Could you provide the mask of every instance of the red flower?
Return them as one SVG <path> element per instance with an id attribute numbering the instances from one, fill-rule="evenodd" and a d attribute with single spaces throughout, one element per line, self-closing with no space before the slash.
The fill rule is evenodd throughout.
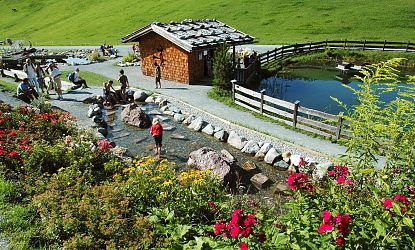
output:
<path id="1" fill-rule="evenodd" d="M 340 184 L 344 184 L 345 180 L 346 180 L 345 176 L 341 176 L 337 178 L 337 183 Z"/>
<path id="2" fill-rule="evenodd" d="M 258 236 L 258 241 L 261 243 L 265 242 L 266 238 L 266 236 L 264 232 L 261 232 Z"/>
<path id="3" fill-rule="evenodd" d="M 401 210 L 402 214 L 405 214 L 407 210 L 406 208 L 402 207 Z"/>
<path id="4" fill-rule="evenodd" d="M 248 250 L 248 246 L 245 242 L 241 242 L 240 245 L 240 250 Z"/>
<path id="5" fill-rule="evenodd" d="M 289 185 L 291 190 L 300 189 L 301 189 L 305 190 L 309 192 L 313 192 L 314 190 L 314 188 L 308 180 L 308 176 L 300 172 L 301 173 L 292 173 L 288 178 L 288 185 Z"/>
<path id="6" fill-rule="evenodd" d="M 341 236 L 339 236 L 336 240 L 336 242 L 338 246 L 342 246 L 345 242 L 344 238 Z"/>
<path id="7" fill-rule="evenodd" d="M 332 218 L 331 214 L 329 210 L 326 210 L 322 212 L 322 213 L 324 217 L 323 216 L 323 221 L 324 223 L 328 223 L 331 219 Z"/>
<path id="8" fill-rule="evenodd" d="M 11 131 L 7 134 L 10 136 L 14 136 L 18 134 L 14 131 Z"/>
<path id="9" fill-rule="evenodd" d="M 409 201 L 408 201 L 407 197 L 400 195 L 402 194 L 397 194 L 394 198 L 394 200 L 397 200 L 401 202 L 406 205 L 409 205 Z"/>
<path id="10" fill-rule="evenodd" d="M 392 200 L 390 199 L 388 199 L 383 202 L 384 207 L 388 208 L 392 208 L 393 207 Z"/>
<path id="11" fill-rule="evenodd" d="M 246 227 L 245 229 L 241 231 L 241 235 L 246 238 L 250 236 L 252 232 L 252 228 L 250 227 Z"/>
<path id="12" fill-rule="evenodd" d="M 335 176 L 335 172 L 333 171 L 329 171 L 328 174 L 328 176 Z"/>
<path id="13" fill-rule="evenodd" d="M 7 152 L 5 150 L 1 149 L 0 150 L 0 156 L 3 155 L 7 155 Z"/>
<path id="14" fill-rule="evenodd" d="M 239 226 L 234 226 L 231 230 L 231 236 L 232 238 L 236 238 L 240 235 L 239 234 L 241 231 Z"/>
<path id="15" fill-rule="evenodd" d="M 319 230 L 319 234 L 324 234 L 324 233 L 332 231 L 334 228 L 335 227 L 331 224 L 326 224 L 324 223 L 320 225 Z"/>
<path id="16" fill-rule="evenodd" d="M 14 151 L 13 151 L 9 153 L 10 157 L 13 158 L 18 156 L 18 152 Z"/>
<path id="17" fill-rule="evenodd" d="M 346 181 L 347 186 L 348 185 L 352 185 L 353 183 L 353 181 L 354 180 L 350 179 Z"/>

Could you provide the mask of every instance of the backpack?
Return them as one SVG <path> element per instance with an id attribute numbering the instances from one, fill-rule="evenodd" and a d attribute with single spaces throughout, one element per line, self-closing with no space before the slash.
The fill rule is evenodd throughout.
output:
<path id="1" fill-rule="evenodd" d="M 68 75 L 68 79 L 70 82 L 74 82 L 75 78 L 75 72 L 73 72 Z"/>

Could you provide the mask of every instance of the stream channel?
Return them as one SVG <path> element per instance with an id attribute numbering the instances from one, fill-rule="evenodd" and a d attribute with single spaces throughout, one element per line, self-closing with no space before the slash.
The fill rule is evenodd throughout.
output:
<path id="1" fill-rule="evenodd" d="M 213 137 L 201 132 L 197 132 L 180 123 L 175 121 L 169 116 L 161 114 L 157 104 L 152 103 L 140 106 L 150 117 L 151 121 L 155 117 L 159 118 L 164 129 L 163 134 L 162 158 L 175 162 L 179 167 L 184 168 L 190 153 L 203 147 L 210 147 L 219 153 L 223 148 L 230 152 L 235 158 L 239 167 L 248 160 L 255 163 L 258 169 L 270 179 L 273 183 L 286 182 L 287 175 L 285 171 L 280 171 L 262 161 L 256 160 L 253 156 L 246 154 L 224 142 L 220 142 Z M 143 129 L 126 124 L 121 120 L 122 107 L 119 107 L 113 111 L 106 110 L 103 114 L 111 128 L 107 137 L 109 140 L 113 141 L 118 145 L 129 149 L 131 153 L 138 158 L 150 155 L 154 155 L 154 141 L 148 129 Z M 251 193 L 263 194 L 262 196 L 273 196 L 269 190 L 262 190 L 258 191 L 255 187 L 251 186 L 244 191 Z"/>

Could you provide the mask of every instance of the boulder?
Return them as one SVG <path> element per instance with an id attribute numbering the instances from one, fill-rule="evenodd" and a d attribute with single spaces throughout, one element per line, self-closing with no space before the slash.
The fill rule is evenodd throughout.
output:
<path id="1" fill-rule="evenodd" d="M 89 107 L 87 115 L 90 119 L 91 118 L 96 115 L 99 114 L 103 113 L 102 112 L 98 104 L 96 104 L 89 106 Z"/>
<path id="2" fill-rule="evenodd" d="M 289 187 L 286 183 L 282 182 L 278 182 L 278 183 L 273 185 L 272 188 L 271 187 L 273 193 L 277 193 L 285 195 L 287 195 L 286 191 L 290 190 L 289 189 Z"/>
<path id="3" fill-rule="evenodd" d="M 168 105 L 168 101 L 164 99 L 163 100 L 159 102 L 159 106 L 160 108 Z"/>
<path id="4" fill-rule="evenodd" d="M 255 154 L 255 158 L 262 159 L 260 160 L 264 159 L 264 158 L 266 154 L 273 146 L 269 143 L 264 143 L 261 147 L 259 151 Z"/>
<path id="5" fill-rule="evenodd" d="M 142 128 L 147 128 L 151 126 L 150 118 L 142 109 L 135 104 L 128 104 L 121 113 L 121 120 L 130 125 L 131 125 Z"/>
<path id="6" fill-rule="evenodd" d="M 163 114 L 171 116 L 174 116 L 175 113 L 171 111 L 167 110 L 163 112 Z"/>
<path id="7" fill-rule="evenodd" d="M 195 119 L 197 118 L 193 115 L 189 115 L 182 123 L 185 125 L 187 125 L 191 124 L 194 119 Z"/>
<path id="8" fill-rule="evenodd" d="M 161 96 L 158 96 L 156 97 L 154 102 L 157 104 L 158 104 L 164 100 Z"/>
<path id="9" fill-rule="evenodd" d="M 288 170 L 288 169 L 290 165 L 284 161 L 282 160 L 276 162 L 272 165 L 278 170 L 284 171 Z"/>
<path id="10" fill-rule="evenodd" d="M 232 164 L 235 163 L 237 161 L 235 157 L 228 151 L 226 149 L 222 149 L 221 152 L 222 156 L 226 157 L 225 158 L 230 160 L 229 164 L 230 163 Z"/>
<path id="11" fill-rule="evenodd" d="M 152 96 L 150 96 L 146 98 L 145 101 L 147 103 L 154 103 L 155 102 L 155 98 Z"/>
<path id="12" fill-rule="evenodd" d="M 183 122 L 185 120 L 185 116 L 182 114 L 174 114 L 174 117 L 173 117 L 175 121 L 179 122 Z"/>
<path id="13" fill-rule="evenodd" d="M 242 165 L 242 169 L 246 170 L 244 171 L 249 171 L 257 169 L 257 167 L 255 163 L 251 161 L 247 161 Z"/>
<path id="14" fill-rule="evenodd" d="M 175 113 L 181 114 L 181 109 L 180 109 L 177 107 L 172 105 L 170 106 L 169 107 L 169 111 L 171 111 Z"/>
<path id="15" fill-rule="evenodd" d="M 214 129 L 213 125 L 209 124 L 207 124 L 202 130 L 202 132 L 209 135 L 213 135 L 214 133 Z"/>
<path id="16" fill-rule="evenodd" d="M 228 137 L 227 142 L 227 143 L 236 148 L 240 150 L 244 147 L 247 142 L 247 139 L 242 136 L 239 136 L 235 131 L 231 131 Z"/>
<path id="17" fill-rule="evenodd" d="M 196 131 L 201 131 L 206 124 L 206 122 L 202 119 L 204 118 L 199 117 L 192 121 L 192 123 L 188 126 L 191 130 L 192 129 Z"/>
<path id="18" fill-rule="evenodd" d="M 134 100 L 135 101 L 140 102 L 144 102 L 147 98 L 148 97 L 146 93 L 144 91 L 138 90 L 136 91 L 135 91 L 133 96 Z"/>
<path id="19" fill-rule="evenodd" d="M 121 147 L 117 145 L 109 150 L 116 156 L 123 161 L 127 163 L 127 165 L 130 165 L 132 162 L 134 156 L 133 155 L 127 148 Z"/>
<path id="20" fill-rule="evenodd" d="M 269 164 L 272 165 L 275 161 L 280 155 L 280 154 L 275 148 L 271 148 L 267 153 L 264 158 L 264 161 Z"/>
<path id="21" fill-rule="evenodd" d="M 241 152 L 249 154 L 256 154 L 260 149 L 260 148 L 257 143 L 258 142 L 252 141 L 254 140 L 249 140 L 245 145 L 241 151 Z"/>
<path id="22" fill-rule="evenodd" d="M 258 173 L 256 174 L 250 178 L 251 183 L 258 189 L 263 189 L 267 187 L 270 183 L 270 181 L 268 177 L 261 173 Z"/>
<path id="23" fill-rule="evenodd" d="M 102 106 L 103 101 L 103 97 L 99 95 L 95 95 L 88 97 L 85 99 L 83 101 L 84 104 L 101 104 Z"/>
<path id="24" fill-rule="evenodd" d="M 168 110 L 169 110 L 169 106 L 165 105 L 167 106 L 162 106 L 160 109 L 160 111 L 164 112 Z"/>
<path id="25" fill-rule="evenodd" d="M 229 135 L 227 131 L 223 130 L 221 130 L 216 132 L 215 132 L 213 136 L 220 141 L 223 142 L 227 141 Z"/>
<path id="26" fill-rule="evenodd" d="M 200 170 L 212 170 L 213 173 L 219 176 L 221 180 L 227 183 L 235 181 L 234 166 L 230 164 L 231 160 L 213 150 L 213 149 L 208 147 L 204 147 L 190 153 L 189 158 L 187 162 L 187 165 Z"/>

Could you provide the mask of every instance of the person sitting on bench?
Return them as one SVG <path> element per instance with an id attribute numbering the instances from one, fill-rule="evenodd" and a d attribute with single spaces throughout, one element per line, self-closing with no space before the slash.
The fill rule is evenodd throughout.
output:
<path id="1" fill-rule="evenodd" d="M 32 100 L 37 99 L 39 96 L 35 89 L 29 84 L 29 80 L 28 78 L 24 78 L 22 82 L 18 85 L 17 90 L 17 98 L 18 98 L 25 102 L 30 104 Z"/>
<path id="2" fill-rule="evenodd" d="M 77 69 L 72 73 L 73 75 L 73 83 L 76 85 L 70 88 L 73 90 L 75 90 L 81 87 L 83 88 L 81 89 L 88 88 L 89 88 L 86 83 L 86 80 L 81 77 L 79 73 L 79 68 L 75 68 Z M 83 84 L 84 86 L 81 85 Z"/>

